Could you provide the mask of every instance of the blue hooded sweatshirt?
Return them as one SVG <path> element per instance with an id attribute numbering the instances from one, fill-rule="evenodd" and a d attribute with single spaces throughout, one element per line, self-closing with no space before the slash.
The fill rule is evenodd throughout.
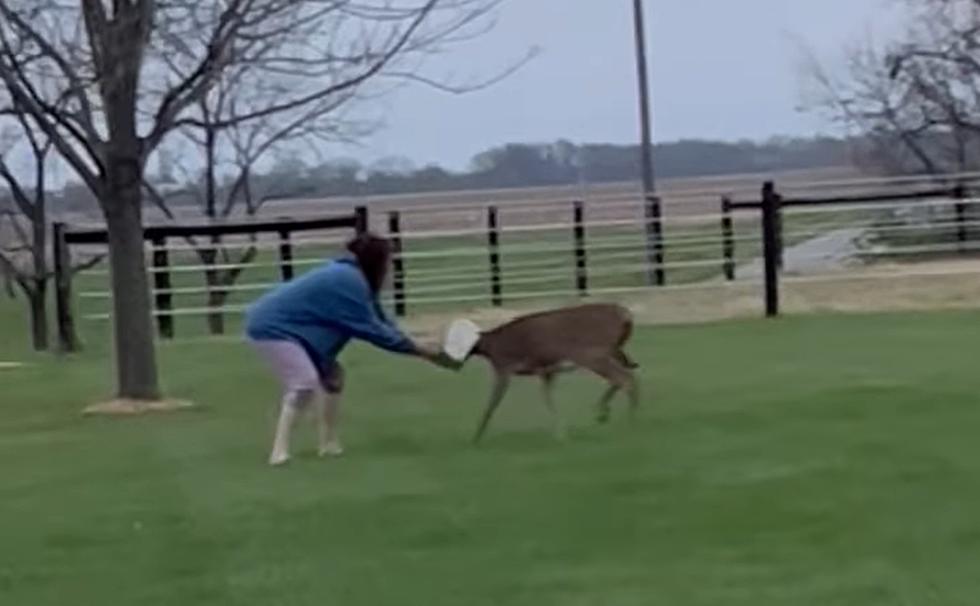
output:
<path id="1" fill-rule="evenodd" d="M 293 281 L 281 285 L 263 296 L 248 309 L 246 316 L 246 335 L 253 340 L 285 340 L 295 342 L 304 348 L 319 369 L 330 365 L 351 338 L 361 339 L 383 349 L 397 353 L 412 353 L 415 345 L 384 313 L 356 261 L 350 256 L 328 262 Z"/>

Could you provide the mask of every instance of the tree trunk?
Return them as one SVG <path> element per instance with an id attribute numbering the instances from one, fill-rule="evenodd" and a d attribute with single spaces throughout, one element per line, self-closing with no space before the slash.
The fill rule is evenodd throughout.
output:
<path id="1" fill-rule="evenodd" d="M 209 309 L 208 316 L 208 324 L 211 335 L 221 335 L 225 333 L 225 312 L 223 308 L 227 303 L 233 287 L 246 267 L 253 262 L 259 250 L 253 245 L 234 261 L 235 267 L 222 270 L 210 266 L 205 272 L 205 278 L 208 289 L 207 305 Z M 201 258 L 205 264 L 211 266 L 215 264 L 217 260 L 216 247 L 213 254 L 202 254 Z M 214 240 L 215 247 L 219 244 L 220 240 Z M 225 256 L 226 261 L 230 260 Z"/>
<path id="2" fill-rule="evenodd" d="M 223 272 L 213 267 L 209 267 L 205 272 L 205 280 L 208 288 L 207 299 L 208 312 L 207 317 L 208 328 L 211 335 L 223 335 L 225 330 L 224 318 L 221 309 L 226 298 L 226 291 L 222 288 L 225 282 L 222 276 Z M 206 255 L 205 265 L 211 266 L 217 262 L 217 243 L 213 242 L 215 246 L 212 254 Z"/>
<path id="3" fill-rule="evenodd" d="M 76 332 L 72 304 L 72 283 L 71 256 L 67 245 L 64 240 L 64 224 L 56 223 L 53 227 L 53 250 L 52 261 L 54 266 L 55 312 L 58 341 L 58 353 L 65 354 L 78 352 L 82 348 Z"/>
<path id="4" fill-rule="evenodd" d="M 56 320 L 58 328 L 59 341 L 58 348 L 58 353 L 63 354 L 79 353 L 82 349 L 82 345 L 77 333 L 74 319 L 74 315 L 70 305 L 66 305 L 59 310 L 63 313 L 56 313 Z M 70 294 L 66 299 L 70 300 Z M 59 288 L 56 284 L 56 289 Z"/>
<path id="5" fill-rule="evenodd" d="M 35 351 L 46 351 L 49 347 L 49 327 L 47 311 L 47 278 L 36 280 L 31 291 L 28 295 L 30 313 L 32 344 Z"/>
<path id="6" fill-rule="evenodd" d="M 35 189 L 35 200 L 32 209 L 32 240 L 31 244 L 34 278 L 32 291 L 29 295 L 33 346 L 36 351 L 45 351 L 49 348 L 47 302 L 48 267 L 47 260 L 47 221 L 45 185 L 45 155 L 38 155 Z"/>
<path id="7" fill-rule="evenodd" d="M 223 335 L 225 331 L 224 313 L 222 310 L 227 297 L 226 291 L 220 290 L 219 284 L 209 285 L 217 288 L 208 292 L 208 324 L 210 335 Z"/>
<path id="8" fill-rule="evenodd" d="M 206 317 L 210 335 L 224 335 L 224 321 L 220 313 L 213 310 L 221 307 L 220 301 L 222 289 L 222 271 L 214 266 L 219 262 L 220 237 L 213 236 L 209 247 L 198 248 L 197 252 L 205 268 L 204 277 L 207 288 L 207 305 L 209 309 Z"/>
<path id="9" fill-rule="evenodd" d="M 12 274 L 4 264 L 0 263 L 0 278 L 2 278 L 6 295 L 11 299 L 16 299 L 16 292 L 14 286 L 14 280 Z"/>
<path id="10" fill-rule="evenodd" d="M 113 300 L 114 337 L 117 378 L 117 397 L 139 400 L 154 400 L 160 397 L 156 360 L 149 285 L 145 262 L 142 220 L 139 169 L 138 164 L 127 171 L 124 163 L 110 170 L 104 206 L 109 237 L 109 254 Z"/>

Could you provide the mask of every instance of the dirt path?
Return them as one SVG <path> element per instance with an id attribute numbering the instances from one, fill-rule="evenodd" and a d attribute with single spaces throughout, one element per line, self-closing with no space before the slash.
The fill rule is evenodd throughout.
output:
<path id="1" fill-rule="evenodd" d="M 784 263 L 783 274 L 788 276 L 799 275 L 808 275 L 846 270 L 859 252 L 857 242 L 865 232 L 865 228 L 845 228 L 828 232 L 787 248 L 784 252 Z M 737 279 L 760 280 L 764 275 L 764 260 L 759 258 L 740 266 L 736 269 Z"/>

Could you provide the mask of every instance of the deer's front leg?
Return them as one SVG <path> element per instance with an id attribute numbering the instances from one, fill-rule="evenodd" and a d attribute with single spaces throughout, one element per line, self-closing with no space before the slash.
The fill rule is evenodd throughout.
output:
<path id="1" fill-rule="evenodd" d="M 510 381 L 510 374 L 497 370 L 495 376 L 494 383 L 488 404 L 474 436 L 473 442 L 478 443 L 482 438 L 486 430 L 487 426 L 495 411 L 501 402 L 508 388 Z"/>

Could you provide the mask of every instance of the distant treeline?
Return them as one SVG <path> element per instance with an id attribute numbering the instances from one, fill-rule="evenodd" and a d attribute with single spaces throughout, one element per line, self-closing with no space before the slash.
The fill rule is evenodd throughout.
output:
<path id="1" fill-rule="evenodd" d="M 304 167 L 298 162 L 278 162 L 274 169 L 258 178 L 259 190 L 274 191 L 277 183 L 290 182 L 299 195 L 366 195 L 561 185 L 585 183 L 604 183 L 637 180 L 640 174 L 638 146 L 629 145 L 595 144 L 579 145 L 564 141 L 542 144 L 509 144 L 483 151 L 472 159 L 468 171 L 454 172 L 435 165 L 416 167 L 406 158 L 388 158 L 367 166 L 353 160 L 336 160 L 312 167 Z M 687 177 L 841 166 L 851 163 L 850 146 L 846 141 L 830 138 L 776 138 L 763 142 L 727 142 L 692 140 L 658 144 L 655 150 L 656 173 L 660 177 Z"/>
<path id="2" fill-rule="evenodd" d="M 251 189 L 260 196 L 279 198 L 393 194 L 617 182 L 638 180 L 640 172 L 638 147 L 634 145 L 584 144 L 559 141 L 553 143 L 535 144 L 513 143 L 486 150 L 471 159 L 468 171 L 451 171 L 435 165 L 416 166 L 407 158 L 389 157 L 368 165 L 348 158 L 333 159 L 317 165 L 309 165 L 297 154 L 283 154 L 267 169 L 253 174 Z M 852 163 L 852 142 L 828 137 L 811 138 L 775 138 L 762 142 L 743 141 L 735 142 L 688 140 L 658 144 L 655 150 L 656 173 L 659 178 L 719 175 L 842 166 Z M 94 209 L 91 197 L 82 185 L 72 185 L 51 205 L 76 209 Z M 171 205 L 197 204 L 198 196 L 188 193 L 171 197 Z M 168 190 L 194 190 L 199 183 L 166 183 Z"/>

